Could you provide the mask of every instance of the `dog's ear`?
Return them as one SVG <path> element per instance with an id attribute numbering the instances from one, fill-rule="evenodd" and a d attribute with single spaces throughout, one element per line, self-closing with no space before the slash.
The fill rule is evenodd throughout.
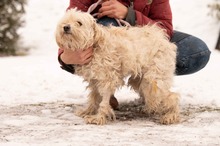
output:
<path id="1" fill-rule="evenodd" d="M 104 33 L 104 29 L 103 26 L 95 22 L 94 22 L 93 26 L 94 34 L 94 43 L 96 44 L 101 41 L 102 41 L 104 37 L 103 38 Z"/>

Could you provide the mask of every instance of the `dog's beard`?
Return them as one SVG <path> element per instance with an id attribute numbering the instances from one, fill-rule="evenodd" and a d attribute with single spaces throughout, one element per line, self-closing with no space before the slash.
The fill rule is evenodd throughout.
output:
<path id="1" fill-rule="evenodd" d="M 85 44 L 86 43 L 80 44 L 82 38 L 76 36 L 71 33 L 72 34 L 68 34 L 62 33 L 60 36 L 59 41 L 58 43 L 61 48 L 70 49 L 73 51 L 80 50 L 81 50 L 87 49 L 87 45 L 86 47 Z"/>

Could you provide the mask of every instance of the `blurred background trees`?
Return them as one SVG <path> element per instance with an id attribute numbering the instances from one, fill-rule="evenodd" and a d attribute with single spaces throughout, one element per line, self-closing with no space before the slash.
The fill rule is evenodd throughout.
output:
<path id="1" fill-rule="evenodd" d="M 217 18 L 220 23 L 220 0 L 216 0 L 216 1 L 209 5 L 208 6 L 211 10 L 211 15 Z M 216 47 L 215 48 L 219 50 L 220 50 L 220 31 L 219 29 L 219 34 L 218 39 L 216 45 Z"/>
<path id="2" fill-rule="evenodd" d="M 24 23 L 23 19 L 22 21 L 22 16 L 23 16 L 25 12 L 25 8 L 26 0 L 0 0 L 0 56 L 7 55 L 17 55 L 20 50 L 22 49 L 21 45 L 18 44 L 19 36 L 18 32 L 17 31 Z"/>

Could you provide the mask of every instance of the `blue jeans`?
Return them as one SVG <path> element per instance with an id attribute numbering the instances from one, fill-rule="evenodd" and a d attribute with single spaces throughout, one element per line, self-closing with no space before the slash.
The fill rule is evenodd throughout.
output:
<path id="1" fill-rule="evenodd" d="M 200 70 L 205 67 L 209 60 L 211 52 L 209 50 L 206 44 L 200 39 L 191 35 L 177 31 L 174 31 L 174 33 L 171 39 L 171 42 L 175 43 L 177 46 L 177 53 L 176 72 L 175 70 L 176 75 L 186 75 L 194 73 Z M 104 17 L 96 21 L 99 23 L 105 26 L 112 24 L 112 25 L 117 26 L 118 26 L 118 24 L 115 19 L 106 17 Z"/>

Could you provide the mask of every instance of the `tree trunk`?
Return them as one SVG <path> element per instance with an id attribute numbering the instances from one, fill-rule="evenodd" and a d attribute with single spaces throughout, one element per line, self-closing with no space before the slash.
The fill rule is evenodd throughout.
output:
<path id="1" fill-rule="evenodd" d="M 215 48 L 218 50 L 220 50 L 220 31 L 219 34 L 216 46 Z"/>

